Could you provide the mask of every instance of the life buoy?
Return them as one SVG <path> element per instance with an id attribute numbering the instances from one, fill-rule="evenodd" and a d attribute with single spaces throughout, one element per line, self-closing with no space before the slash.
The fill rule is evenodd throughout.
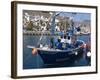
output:
<path id="1" fill-rule="evenodd" d="M 32 49 L 32 54 L 35 55 L 38 53 L 38 50 L 35 48 Z"/>

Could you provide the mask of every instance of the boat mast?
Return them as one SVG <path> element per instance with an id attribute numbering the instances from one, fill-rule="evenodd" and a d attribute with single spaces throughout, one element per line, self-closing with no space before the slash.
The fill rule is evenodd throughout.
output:
<path id="1" fill-rule="evenodd" d="M 54 41 L 55 29 L 55 25 L 56 27 L 55 22 L 56 17 L 60 14 L 60 12 L 58 13 L 54 13 L 53 18 L 52 16 L 51 27 L 50 25 L 51 29 L 51 33 L 52 37 L 51 38 L 51 42 L 52 46 L 50 47 L 54 48 L 55 44 L 54 45 Z"/>

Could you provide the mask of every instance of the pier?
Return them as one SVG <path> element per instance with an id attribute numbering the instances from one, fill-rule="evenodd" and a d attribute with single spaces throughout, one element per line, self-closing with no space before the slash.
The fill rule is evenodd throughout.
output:
<path id="1" fill-rule="evenodd" d="M 41 35 L 39 36 L 43 35 L 46 36 L 50 36 L 53 35 L 49 32 L 51 31 L 44 31 L 46 32 L 38 31 L 23 31 L 23 34 L 26 35 Z M 91 33 L 90 32 L 84 33 L 85 32 L 82 32 L 74 34 L 78 36 L 85 35 L 90 35 Z M 56 30 L 54 35 L 57 36 L 58 36 L 60 32 L 57 31 Z"/>

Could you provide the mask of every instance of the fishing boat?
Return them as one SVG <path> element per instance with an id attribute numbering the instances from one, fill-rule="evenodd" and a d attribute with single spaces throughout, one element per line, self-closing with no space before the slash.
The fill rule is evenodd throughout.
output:
<path id="1" fill-rule="evenodd" d="M 83 52 L 83 45 L 81 45 L 78 47 L 71 49 L 73 48 L 66 49 L 68 50 L 64 50 L 49 48 L 43 48 L 45 47 L 41 48 L 37 48 L 33 46 L 29 46 L 31 45 L 27 46 L 27 47 L 32 49 L 33 50 L 33 54 L 34 54 L 38 53 L 41 57 L 43 60 L 44 64 L 48 64 L 46 65 L 60 63 L 66 61 L 70 63 L 71 63 L 80 58 L 81 56 L 82 58 Z"/>
<path id="2" fill-rule="evenodd" d="M 62 42 L 61 45 L 62 46 L 64 47 L 60 48 L 59 48 L 55 46 L 56 43 L 54 42 L 55 30 L 54 31 L 55 27 L 55 20 L 56 16 L 57 16 L 61 13 L 56 13 L 58 14 L 54 14 L 52 18 L 51 27 L 50 25 L 51 29 L 51 44 L 49 45 L 44 46 L 39 43 L 40 46 L 36 46 L 28 45 L 27 48 L 31 48 L 32 49 L 32 53 L 35 54 L 39 54 L 41 57 L 45 65 L 46 64 L 52 64 L 61 63 L 65 61 L 69 63 L 73 63 L 74 61 L 78 59 L 83 55 L 85 47 L 86 46 L 84 41 L 80 40 L 77 40 L 77 38 L 75 34 L 74 33 L 74 29 L 72 25 L 72 27 L 66 34 L 62 34 L 66 36 L 68 40 L 73 39 L 74 39 L 74 42 L 76 43 L 72 44 L 72 41 L 69 41 L 69 43 L 67 42 L 68 43 Z M 40 42 L 42 38 L 43 37 L 41 37 Z M 60 36 L 62 36 L 61 34 Z"/>

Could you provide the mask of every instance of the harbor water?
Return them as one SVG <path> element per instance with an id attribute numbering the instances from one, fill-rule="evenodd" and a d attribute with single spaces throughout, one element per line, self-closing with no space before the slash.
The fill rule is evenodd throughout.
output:
<path id="1" fill-rule="evenodd" d="M 72 64 L 69 63 L 69 64 L 65 62 L 62 63 L 64 64 L 54 65 L 46 65 L 44 64 L 42 59 L 39 54 L 33 55 L 32 54 L 32 49 L 27 48 L 27 45 L 38 46 L 37 44 L 39 43 L 39 40 L 41 36 L 31 35 L 23 35 L 23 69 L 35 69 L 44 68 L 48 68 L 63 67 L 70 67 L 81 66 L 79 67 L 84 66 L 90 66 L 90 63 L 92 62 L 90 62 L 84 58 L 81 59 L 77 62 L 75 62 Z M 87 43 L 88 43 L 88 42 L 90 38 L 90 34 L 88 35 L 84 35 L 78 36 L 79 41 L 80 40 L 82 40 Z M 50 36 L 44 36 L 42 40 L 41 41 L 44 45 L 45 43 L 48 44 L 50 43 Z"/>

